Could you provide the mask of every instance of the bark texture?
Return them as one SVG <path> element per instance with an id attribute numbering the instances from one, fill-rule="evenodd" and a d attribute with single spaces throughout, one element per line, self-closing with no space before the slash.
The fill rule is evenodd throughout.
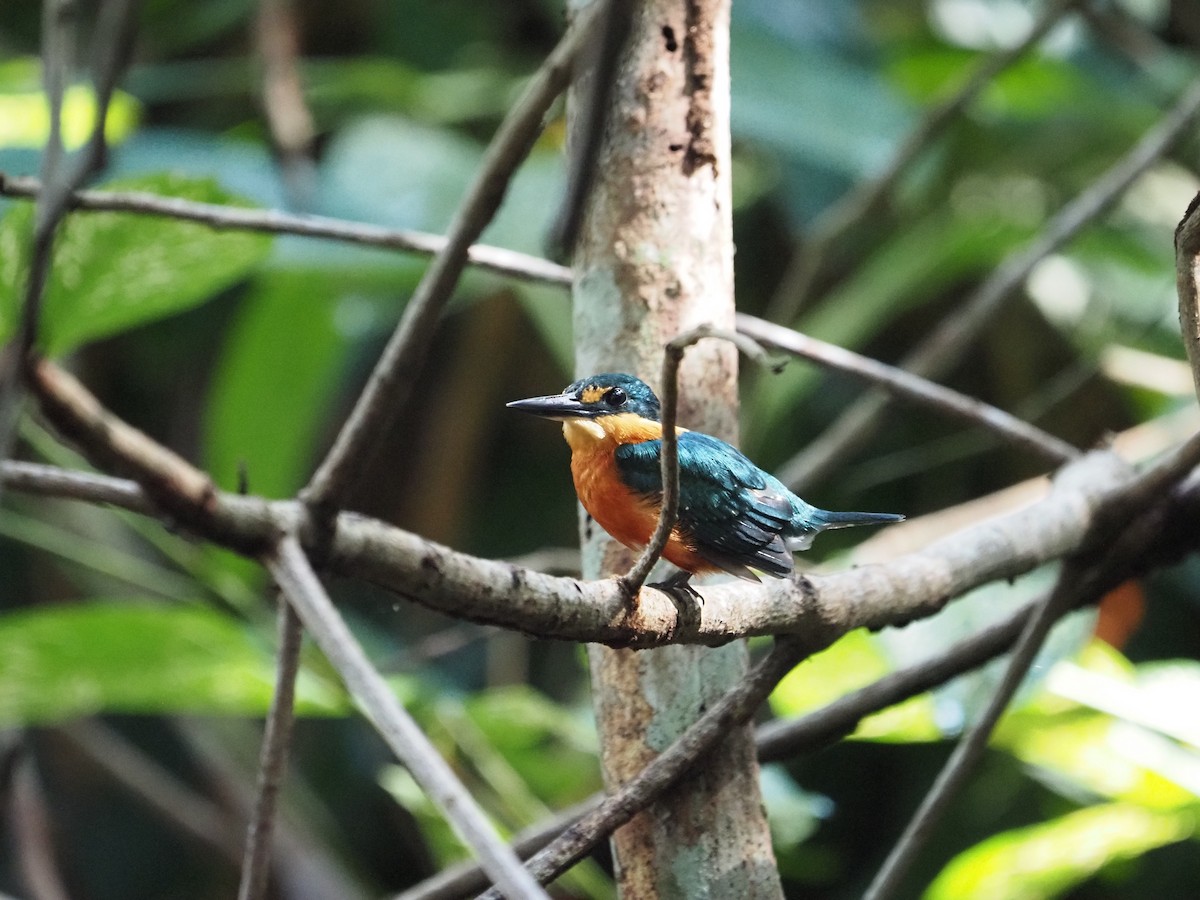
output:
<path id="1" fill-rule="evenodd" d="M 664 343 L 703 322 L 731 330 L 734 324 L 729 139 L 728 0 L 649 0 L 635 4 L 625 52 L 612 93 L 612 106 L 592 194 L 575 253 L 575 315 L 577 374 L 625 370 L 657 386 Z M 723 897 L 774 898 L 782 896 L 762 805 L 750 729 L 732 735 L 696 775 L 617 832 L 613 840 L 621 896 L 642 898 Z M 630 779 L 745 673 L 748 659 L 743 641 L 717 649 L 678 645 L 650 651 L 614 650 L 593 644 L 589 653 L 605 777 L 611 789 Z M 737 440 L 736 351 L 725 342 L 709 340 L 690 349 L 681 368 L 680 424 Z M 626 572 L 633 558 L 585 517 L 582 524 L 586 578 Z"/>

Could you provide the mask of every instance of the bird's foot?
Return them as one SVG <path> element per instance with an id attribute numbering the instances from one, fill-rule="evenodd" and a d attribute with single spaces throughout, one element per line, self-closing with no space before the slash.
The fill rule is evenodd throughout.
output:
<path id="1" fill-rule="evenodd" d="M 690 581 L 692 573 L 681 570 L 662 582 L 655 583 L 650 586 L 663 591 L 681 602 L 703 605 L 703 598 L 695 588 L 691 586 Z"/>

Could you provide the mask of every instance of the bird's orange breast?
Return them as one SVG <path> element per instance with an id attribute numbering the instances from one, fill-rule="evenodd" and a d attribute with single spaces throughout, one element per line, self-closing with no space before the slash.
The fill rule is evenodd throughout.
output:
<path id="1" fill-rule="evenodd" d="M 660 439 L 662 433 L 660 424 L 634 415 L 624 414 L 607 416 L 597 419 L 571 419 L 563 424 L 564 435 L 572 451 L 571 467 L 575 488 L 580 501 L 591 517 L 612 537 L 630 549 L 639 551 L 647 545 L 655 530 L 660 512 L 660 503 L 629 490 L 620 477 L 613 453 L 623 444 Z M 697 554 L 677 528 L 672 534 L 662 555 L 671 563 L 689 572 L 714 571 L 714 567 Z"/>

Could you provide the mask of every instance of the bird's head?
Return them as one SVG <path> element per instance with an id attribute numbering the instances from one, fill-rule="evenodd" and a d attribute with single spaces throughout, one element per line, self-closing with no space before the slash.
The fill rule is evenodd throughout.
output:
<path id="1" fill-rule="evenodd" d="M 513 401 L 506 405 L 510 408 L 546 418 L 563 421 L 574 419 L 600 419 L 611 416 L 630 415 L 654 422 L 660 421 L 660 401 L 646 383 L 631 375 L 619 373 L 604 373 L 580 379 L 572 383 L 559 394 Z"/>
<path id="2" fill-rule="evenodd" d="M 614 442 L 618 444 L 633 443 L 660 438 L 662 433 L 660 421 L 661 413 L 659 401 L 648 385 L 630 374 L 606 373 L 587 377 L 572 383 L 560 394 L 508 402 L 507 407 L 562 422 L 564 435 L 574 451 Z"/>

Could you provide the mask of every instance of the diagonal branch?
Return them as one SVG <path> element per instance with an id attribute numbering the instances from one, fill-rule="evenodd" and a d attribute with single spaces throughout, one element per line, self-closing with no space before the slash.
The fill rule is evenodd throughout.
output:
<path id="1" fill-rule="evenodd" d="M 43 80 L 49 115 L 49 132 L 41 163 L 41 181 L 44 186 L 35 206 L 32 247 L 16 339 L 6 354 L 0 354 L 0 460 L 9 458 L 16 440 L 16 429 L 22 401 L 25 359 L 36 344 L 55 237 L 69 208 L 71 195 L 106 163 L 106 127 L 110 102 L 129 50 L 136 25 L 136 0 L 109 0 L 99 6 L 97 22 L 92 39 L 94 60 L 92 78 L 95 95 L 95 122 L 86 147 L 72 160 L 66 160 L 62 136 L 62 106 L 73 63 L 77 8 L 68 0 L 46 0 L 43 6 Z"/>
<path id="2" fill-rule="evenodd" d="M 635 598 L 666 546 L 677 519 L 679 491 L 678 438 L 675 424 L 678 404 L 678 370 L 686 348 L 705 338 L 719 338 L 729 341 L 751 357 L 761 359 L 766 354 L 752 339 L 737 333 L 702 325 L 669 341 L 664 351 L 661 386 L 661 419 L 663 436 L 661 442 L 661 479 L 663 488 L 659 518 L 650 541 L 632 567 L 620 580 L 621 587 L 630 598 Z"/>
<path id="3" fill-rule="evenodd" d="M 931 658 L 896 671 L 817 710 L 795 719 L 772 721 L 756 730 L 756 747 L 760 762 L 781 760 L 820 749 L 853 732 L 863 718 L 944 683 L 991 660 L 1009 648 L 1032 611 L 1030 604 Z M 552 821 L 533 827 L 526 841 L 515 844 L 528 857 L 547 846 L 569 827 L 573 827 L 571 856 L 590 851 L 620 824 L 619 805 L 609 806 L 610 814 L 594 816 L 585 831 L 578 823 L 605 802 L 604 794 L 597 794 L 572 809 L 556 815 Z M 397 900 L 450 900 L 487 888 L 487 880 L 477 864 L 466 863 L 444 871 L 402 894 Z M 689 750 L 701 758 L 721 736 L 720 731 L 706 732 L 712 743 L 692 741 Z M 676 781 L 651 774 L 655 790 L 669 790 Z M 648 768 L 665 767 L 674 769 L 679 759 L 656 757 Z M 715 706 L 704 715 L 720 717 L 725 713 Z M 656 796 L 647 791 L 640 799 L 650 801 Z M 586 843 L 591 845 L 583 850 L 576 849 Z M 547 856 L 560 851 L 547 850 Z"/>
<path id="4" fill-rule="evenodd" d="M 771 346 L 858 378 L 869 384 L 881 387 L 891 394 L 929 407 L 951 417 L 988 429 L 1010 443 L 1023 448 L 1051 462 L 1060 464 L 1077 457 L 1080 451 L 1068 443 L 1031 424 L 996 407 L 909 372 L 801 333 L 745 314 L 739 314 L 736 322 L 739 332 Z"/>
<path id="5" fill-rule="evenodd" d="M 238 900 L 260 900 L 265 894 L 271 867 L 274 830 L 278 795 L 286 772 L 294 715 L 295 684 L 300 667 L 300 654 L 303 634 L 300 622 L 291 604 L 279 598 L 277 614 L 277 636 L 278 644 L 275 688 L 266 722 L 260 755 L 256 800 L 247 829 L 238 895 Z"/>
<path id="6" fill-rule="evenodd" d="M 636 609 L 613 579 L 587 582 L 541 574 L 508 563 L 472 557 L 369 518 L 343 513 L 326 547 L 313 537 L 309 547 L 331 571 L 361 578 L 452 616 L 517 629 L 540 637 L 642 647 L 671 643 L 713 643 L 753 634 L 803 634 L 822 647 L 855 626 L 878 628 L 930 615 L 967 590 L 996 579 L 1011 578 L 1078 550 L 1103 504 L 1135 480 L 1133 471 L 1108 451 L 1092 451 L 1061 469 L 1045 497 L 1015 512 L 966 527 L 915 552 L 886 562 L 821 576 L 814 575 L 767 585 L 717 585 L 704 588 L 704 604 L 684 617 L 673 600 L 661 591 L 643 587 Z M 143 485 L 140 493 L 104 480 L 95 484 L 104 501 L 143 509 L 147 501 L 172 522 L 210 541 L 253 557 L 272 547 L 278 533 L 296 530 L 305 515 L 296 501 L 273 501 L 215 491 L 206 476 L 108 413 L 100 414 L 95 399 L 66 373 L 42 361 L 33 382 L 44 414 L 60 433 L 69 436 L 94 462 L 133 476 Z M 1159 559 L 1194 547 L 1200 538 L 1193 529 L 1162 533 Z M 1144 508 L 1146 500 L 1125 495 L 1126 513 Z M 20 477 L 29 484 L 32 472 L 24 468 Z"/>
<path id="7" fill-rule="evenodd" d="M 927 378 L 936 378 L 950 369 L 964 355 L 978 334 L 1019 288 L 1039 261 L 1060 248 L 1109 208 L 1138 176 L 1163 157 L 1200 115 L 1200 79 L 1194 80 L 1181 94 L 1174 106 L 1133 148 L 1090 187 L 1065 206 L 1049 222 L 1035 241 L 1010 255 L 968 299 L 957 314 L 947 319 L 903 359 L 903 368 Z M 783 466 L 778 476 L 796 490 L 827 477 L 848 456 L 869 443 L 880 425 L 880 415 L 889 404 L 886 396 L 874 391 L 850 406 L 825 432 Z"/>
<path id="8" fill-rule="evenodd" d="M 1054 624 L 1068 611 L 1083 603 L 1092 601 L 1124 579 L 1133 560 L 1142 555 L 1153 539 L 1154 527 L 1148 523 L 1156 508 L 1152 501 L 1165 495 L 1200 462 L 1200 434 L 1196 435 L 1178 450 L 1114 494 L 1104 503 L 1083 543 L 1085 552 L 1100 549 L 1096 565 L 1088 566 L 1081 551 L 1066 560 L 1053 590 L 1039 603 L 1020 636 L 1003 676 L 983 713 L 958 744 L 865 893 L 864 900 L 886 900 L 897 893 L 912 863 L 985 753 L 990 736 L 1023 681 Z"/>
<path id="9" fill-rule="evenodd" d="M 346 687 L 384 740 L 439 809 L 464 843 L 476 853 L 485 869 L 507 896 L 514 898 L 543 898 L 547 896 L 498 836 L 490 822 L 463 785 L 398 701 L 379 672 L 375 669 L 337 611 L 311 567 L 297 538 L 286 534 L 264 561 L 279 587 L 345 683 Z"/>
<path id="10" fill-rule="evenodd" d="M 409 302 L 403 316 L 334 445 L 302 493 L 302 500 L 323 514 L 337 509 L 379 436 L 398 413 L 425 358 L 439 316 L 468 261 L 468 250 L 499 209 L 514 171 L 527 154 L 541 130 L 543 118 L 550 105 L 567 86 L 576 55 L 591 37 L 601 4 L 593 4 L 583 10 L 503 121 L 450 227 L 446 246 L 435 258 Z"/>
<path id="11" fill-rule="evenodd" d="M 826 211 L 797 248 L 769 305 L 768 319 L 785 323 L 793 320 L 808 296 L 815 277 L 830 248 L 839 237 L 877 211 L 892 192 L 900 177 L 939 134 L 964 111 L 997 76 L 1020 59 L 1077 6 L 1090 6 L 1090 0 L 1058 0 L 1046 7 L 1023 40 L 994 54 L 981 62 L 957 92 L 929 109 L 915 128 L 905 139 L 883 172 L 873 178 L 861 182 Z"/>
<path id="12" fill-rule="evenodd" d="M 539 882 L 546 883 L 570 867 L 606 836 L 646 807 L 688 771 L 701 754 L 714 747 L 738 725 L 749 719 L 779 682 L 809 651 L 803 638 L 793 636 L 778 640 L 770 653 L 738 684 L 728 692 L 649 765 L 596 808 L 570 827 L 556 840 L 529 860 L 527 865 Z M 499 900 L 493 888 L 482 896 L 488 900 Z"/>

